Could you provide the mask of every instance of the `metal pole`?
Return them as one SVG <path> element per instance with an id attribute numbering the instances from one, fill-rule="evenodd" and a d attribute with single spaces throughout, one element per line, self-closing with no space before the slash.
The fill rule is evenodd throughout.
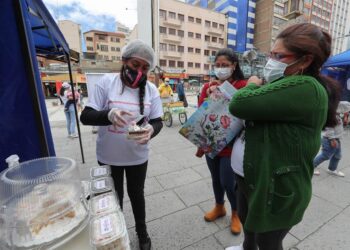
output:
<path id="1" fill-rule="evenodd" d="M 79 140 L 80 148 L 82 159 L 82 163 L 84 164 L 85 162 L 83 149 L 81 137 L 80 124 L 79 125 L 78 113 L 76 103 L 75 93 L 73 81 L 71 66 L 70 60 L 70 56 L 67 52 L 66 55 L 68 66 L 70 81 L 70 83 L 72 90 L 73 99 L 74 103 L 74 107 L 76 122 L 78 130 Z"/>

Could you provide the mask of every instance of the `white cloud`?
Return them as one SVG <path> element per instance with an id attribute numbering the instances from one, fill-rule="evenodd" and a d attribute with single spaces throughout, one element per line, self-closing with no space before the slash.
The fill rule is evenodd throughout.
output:
<path id="1" fill-rule="evenodd" d="M 118 21 L 124 24 L 132 29 L 137 22 L 137 0 L 44 0 L 44 4 L 50 5 L 54 8 L 59 8 L 63 6 L 70 6 L 76 4 L 81 8 L 85 10 L 92 15 L 105 15 L 114 17 Z M 55 18 L 61 19 L 61 17 L 67 18 L 72 15 L 78 15 L 75 13 L 59 13 L 58 17 Z"/>

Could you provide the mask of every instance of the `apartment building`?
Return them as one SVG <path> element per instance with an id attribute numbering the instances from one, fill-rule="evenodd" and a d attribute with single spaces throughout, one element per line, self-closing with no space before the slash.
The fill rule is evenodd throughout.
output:
<path id="1" fill-rule="evenodd" d="M 125 35 L 125 41 L 126 45 L 130 40 L 130 37 L 131 31 L 128 27 L 121 23 L 117 21 L 115 25 L 116 25 L 116 27 L 115 31 L 118 33 L 124 33 Z"/>
<path id="2" fill-rule="evenodd" d="M 82 36 L 80 24 L 78 24 L 69 20 L 62 20 L 58 21 L 58 27 L 59 27 L 67 42 L 69 46 L 69 48 L 77 52 L 81 55 L 82 53 Z"/>
<path id="3" fill-rule="evenodd" d="M 189 4 L 206 8 L 225 14 L 227 18 L 227 46 L 235 51 L 239 52 L 243 52 L 249 50 L 253 48 L 254 34 L 255 13 L 256 9 L 256 5 L 255 0 L 242 0 L 238 1 L 234 0 L 220 0 L 222 1 L 214 0 L 185 0 Z"/>
<path id="4" fill-rule="evenodd" d="M 120 61 L 121 59 L 121 50 L 125 43 L 125 38 L 126 38 L 124 33 L 110 32 L 95 30 L 91 30 L 84 33 L 84 38 L 86 46 L 86 54 L 89 59 L 97 60 Z"/>
<path id="5" fill-rule="evenodd" d="M 160 31 L 155 37 L 155 49 L 159 58 L 159 66 L 166 72 L 166 76 L 170 78 L 172 83 L 176 83 L 177 79 L 185 76 L 191 79 L 196 79 L 199 81 L 207 80 L 209 75 L 211 74 L 213 58 L 216 54 L 218 50 L 227 46 L 227 19 L 225 15 L 211 10 L 194 6 L 175 0 L 163 0 L 159 2 L 159 13 L 155 9 L 154 18 L 154 30 Z"/>
<path id="6" fill-rule="evenodd" d="M 350 0 L 333 0 L 332 14 L 330 30 L 333 39 L 332 42 L 332 48 L 333 54 L 338 54 L 347 50 L 350 49 Z"/>

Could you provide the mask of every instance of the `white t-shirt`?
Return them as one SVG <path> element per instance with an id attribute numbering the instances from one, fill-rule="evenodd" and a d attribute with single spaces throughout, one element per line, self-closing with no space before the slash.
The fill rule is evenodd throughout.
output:
<path id="1" fill-rule="evenodd" d="M 96 146 L 97 159 L 101 162 L 110 165 L 125 166 L 142 164 L 148 160 L 148 154 L 149 148 L 148 144 L 144 145 L 139 145 L 133 140 L 127 139 L 127 128 L 116 128 L 112 125 L 108 126 L 100 126 L 99 128 Z M 89 96 L 89 100 L 86 106 L 88 106 L 98 111 L 111 109 L 112 108 L 117 108 L 135 113 L 140 114 L 139 95 L 139 89 L 135 89 L 124 86 L 124 90 L 119 74 L 113 73 L 108 73 L 95 86 L 93 93 Z M 158 90 L 154 84 L 148 81 L 145 87 L 144 104 L 144 115 L 147 120 L 154 119 L 162 116 L 163 114 L 161 101 Z"/>
<path id="2" fill-rule="evenodd" d="M 232 150 L 231 157 L 231 166 L 234 172 L 239 175 L 243 177 L 244 177 L 243 162 L 244 158 L 245 142 L 245 131 L 242 131 L 241 135 L 235 140 Z"/>

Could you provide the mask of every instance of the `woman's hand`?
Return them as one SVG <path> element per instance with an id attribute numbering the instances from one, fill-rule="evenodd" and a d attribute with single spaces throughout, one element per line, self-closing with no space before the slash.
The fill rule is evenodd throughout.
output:
<path id="1" fill-rule="evenodd" d="M 121 110 L 116 108 L 112 108 L 109 112 L 108 114 L 108 118 L 111 123 L 116 127 L 120 127 L 120 128 L 124 127 L 128 124 L 127 121 L 127 116 L 133 117 L 133 114 L 127 111 Z"/>
<path id="2" fill-rule="evenodd" d="M 220 82 L 218 81 L 214 81 L 209 84 L 209 88 L 207 90 L 207 96 L 211 96 L 209 95 L 214 92 L 220 84 Z"/>
<path id="3" fill-rule="evenodd" d="M 153 126 L 149 124 L 148 124 L 143 127 L 143 128 L 145 131 L 145 132 L 141 134 L 137 137 L 134 138 L 135 142 L 142 145 L 147 144 L 151 138 L 151 137 L 154 132 Z"/>
<path id="4" fill-rule="evenodd" d="M 257 85 L 258 86 L 264 85 L 263 84 L 263 80 L 259 78 L 256 76 L 252 76 L 248 79 L 247 83 L 253 83 Z"/>

